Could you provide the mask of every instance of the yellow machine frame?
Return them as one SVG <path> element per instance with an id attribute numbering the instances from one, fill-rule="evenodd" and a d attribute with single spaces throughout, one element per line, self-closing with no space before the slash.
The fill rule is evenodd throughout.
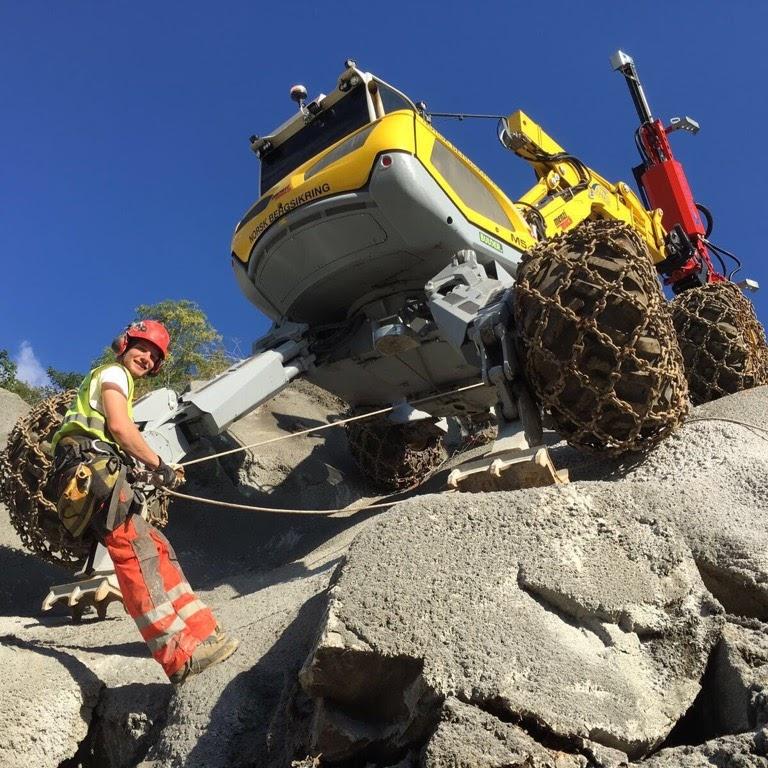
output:
<path id="1" fill-rule="evenodd" d="M 246 264 L 253 246 L 263 233 L 287 213 L 306 203 L 363 188 L 367 183 L 376 159 L 385 152 L 405 152 L 416 156 L 466 218 L 481 229 L 521 251 L 527 251 L 539 241 L 569 230 L 585 220 L 608 219 L 626 222 L 645 240 L 655 264 L 665 259 L 664 237 L 666 233 L 661 223 L 662 210 L 649 211 L 625 182 L 612 183 L 570 155 L 522 111 L 514 112 L 506 121 L 508 147 L 532 166 L 538 182 L 521 197 L 518 204 L 512 202 L 496 184 L 451 144 L 420 115 L 410 110 L 400 110 L 388 114 L 359 129 L 306 162 L 270 189 L 250 210 L 239 224 L 233 239 L 233 255 Z M 486 188 L 504 212 L 511 227 L 491 219 L 470 207 L 433 164 L 431 157 L 435 142 L 439 142 L 462 161 Z M 525 217 L 525 209 L 532 206 L 537 209 L 544 224 L 544 232 L 536 231 Z"/>

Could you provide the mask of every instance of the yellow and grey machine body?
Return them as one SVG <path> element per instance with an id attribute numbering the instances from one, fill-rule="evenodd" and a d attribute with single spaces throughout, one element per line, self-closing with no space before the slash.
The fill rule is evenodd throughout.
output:
<path id="1" fill-rule="evenodd" d="M 262 154 L 262 196 L 237 225 L 233 243 L 233 267 L 243 293 L 279 327 L 291 321 L 313 329 L 349 323 L 349 337 L 317 360 L 307 377 L 353 404 L 378 403 L 476 379 L 477 367 L 458 346 L 449 345 L 428 314 L 406 320 L 403 315 L 425 298 L 425 286 L 459 251 L 471 249 L 492 276 L 511 286 L 520 254 L 534 242 L 530 229 L 514 205 L 486 175 L 436 132 L 408 98 L 375 77 L 350 67 L 342 76 L 336 91 L 315 101 L 326 111 L 313 120 L 301 113 L 255 146 L 273 145 L 275 149 Z M 357 99 L 361 125 L 280 178 L 269 176 L 271 155 L 345 99 Z M 475 397 L 477 410 L 485 410 L 494 399 L 487 394 Z"/>
<path id="2" fill-rule="evenodd" d="M 232 263 L 241 291 L 274 322 L 273 332 L 253 349 L 265 349 L 288 328 L 306 328 L 315 359 L 305 375 L 353 405 L 375 405 L 476 381 L 480 359 L 469 332 L 479 312 L 513 284 L 521 254 L 534 245 L 589 218 L 617 218 L 631 222 L 652 246 L 654 261 L 663 258 L 663 230 L 626 185 L 613 185 L 568 155 L 521 111 L 507 118 L 505 145 L 532 165 L 538 181 L 516 204 L 481 170 L 433 128 L 427 116 L 403 94 L 372 75 L 350 66 L 342 74 L 334 92 L 316 98 L 270 135 L 252 139 L 252 147 L 262 162 L 261 196 L 236 226 L 232 247 Z M 497 400 L 492 387 L 454 400 L 440 400 L 428 409 L 436 416 L 485 410 Z"/>

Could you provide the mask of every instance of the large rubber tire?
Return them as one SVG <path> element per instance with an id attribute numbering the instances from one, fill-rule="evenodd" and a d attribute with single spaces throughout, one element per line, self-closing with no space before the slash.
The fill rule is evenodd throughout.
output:
<path id="1" fill-rule="evenodd" d="M 372 419 L 351 422 L 346 425 L 349 450 L 355 461 L 369 482 L 377 489 L 386 492 L 400 491 L 417 486 L 427 478 L 431 472 L 443 463 L 447 455 L 443 442 L 443 433 L 429 422 L 415 422 L 407 424 L 393 424 L 382 419 Z"/>
<path id="2" fill-rule="evenodd" d="M 522 257 L 514 293 L 515 323 L 528 380 L 543 407 L 550 412 L 560 434 L 576 447 L 618 453 L 645 449 L 662 439 L 681 423 L 688 408 L 687 387 L 680 353 L 667 304 L 646 247 L 637 234 L 625 224 L 608 221 L 588 222 L 533 249 Z"/>
<path id="3" fill-rule="evenodd" d="M 691 401 L 697 405 L 717 399 L 723 396 L 768 383 L 768 348 L 764 329 L 757 319 L 753 305 L 735 284 L 728 282 L 718 282 L 688 290 L 676 297 L 672 303 L 673 322 L 684 361 Z"/>
<path id="4" fill-rule="evenodd" d="M 9 436 L 6 448 L 0 455 L 0 499 L 8 508 L 11 522 L 25 547 L 46 561 L 74 571 L 82 566 L 88 554 L 89 545 L 72 540 L 59 523 L 55 504 L 46 494 L 52 462 L 46 448 L 58 427 L 76 391 L 72 390 L 55 396 L 38 404 L 17 422 Z"/>

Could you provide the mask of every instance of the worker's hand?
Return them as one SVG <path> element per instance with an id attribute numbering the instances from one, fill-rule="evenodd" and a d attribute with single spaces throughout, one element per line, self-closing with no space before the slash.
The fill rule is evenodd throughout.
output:
<path id="1" fill-rule="evenodd" d="M 157 469 L 153 473 L 153 483 L 158 487 L 164 487 L 169 489 L 173 489 L 181 485 L 185 481 L 184 468 L 178 465 L 168 465 L 160 458 L 160 463 Z"/>

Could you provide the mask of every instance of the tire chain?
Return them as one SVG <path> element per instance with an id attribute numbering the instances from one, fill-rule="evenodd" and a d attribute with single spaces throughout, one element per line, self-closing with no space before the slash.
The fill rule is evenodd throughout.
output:
<path id="1" fill-rule="evenodd" d="M 409 424 L 393 424 L 383 419 L 372 419 L 351 422 L 345 426 L 350 453 L 369 481 L 376 487 L 385 491 L 404 490 L 419 484 L 438 466 L 446 459 L 447 454 L 442 443 L 442 433 L 430 423 L 428 427 L 417 422 Z"/>
<path id="2" fill-rule="evenodd" d="M 695 406 L 726 395 L 768 383 L 768 348 L 764 329 L 757 318 L 751 301 L 743 295 L 738 286 L 730 282 L 717 282 L 685 291 L 674 299 L 671 306 L 673 322 L 683 356 L 691 400 Z"/>
<path id="3" fill-rule="evenodd" d="M 76 394 L 74 389 L 41 401 L 16 423 L 9 436 L 5 450 L 0 453 L 0 499 L 8 508 L 11 523 L 27 549 L 47 561 L 74 571 L 83 565 L 92 544 L 86 540 L 79 541 L 72 538 L 59 523 L 55 502 L 49 498 L 48 487 L 53 462 L 48 452 L 50 441 L 58 428 L 69 405 Z M 156 526 L 163 527 L 168 521 L 168 497 L 153 493 L 148 499 L 149 521 Z"/>
<path id="4" fill-rule="evenodd" d="M 526 252 L 519 267 L 514 293 L 516 327 L 528 378 L 542 406 L 550 412 L 561 435 L 575 447 L 618 454 L 646 449 L 659 441 L 681 424 L 688 410 L 687 385 L 668 306 L 644 243 L 629 225 L 612 221 L 589 221 Z"/>

